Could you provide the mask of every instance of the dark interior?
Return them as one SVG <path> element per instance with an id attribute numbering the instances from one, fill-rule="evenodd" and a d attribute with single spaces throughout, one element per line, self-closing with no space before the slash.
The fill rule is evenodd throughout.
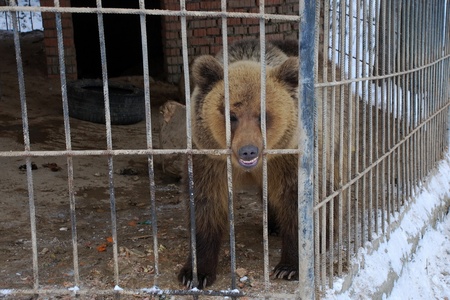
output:
<path id="1" fill-rule="evenodd" d="M 103 14 L 105 39 L 108 77 L 139 75 L 143 74 L 140 20 L 139 15 L 123 14 Z M 74 37 L 76 52 L 78 78 L 102 78 L 102 73 L 97 14 L 93 13 L 75 13 L 72 15 L 73 21 Z M 150 76 L 160 79 L 164 79 L 164 59 L 161 32 L 161 16 L 146 16 L 146 22 L 149 68 Z M 139 8 L 139 0 L 102 0 L 102 6 L 110 8 Z M 78 0 L 71 3 L 73 7 L 96 7 L 96 0 Z M 145 0 L 145 6 L 149 9 L 160 9 L 160 1 Z"/>

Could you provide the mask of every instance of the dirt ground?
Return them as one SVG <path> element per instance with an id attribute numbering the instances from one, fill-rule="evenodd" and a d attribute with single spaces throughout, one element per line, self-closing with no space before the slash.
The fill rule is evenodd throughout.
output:
<path id="1" fill-rule="evenodd" d="M 78 238 L 77 246 L 80 274 L 80 288 L 93 291 L 88 299 L 108 299 L 108 296 L 95 295 L 95 289 L 114 289 L 113 247 L 108 239 L 112 234 L 107 157 L 79 156 L 73 158 L 74 168 L 74 183 L 76 194 L 76 226 Z M 121 288 L 133 290 L 152 287 L 154 282 L 154 261 L 147 157 L 143 156 L 122 156 L 114 156 L 114 189 L 116 197 L 117 229 L 119 256 L 119 284 Z M 31 159 L 38 169 L 32 171 L 37 235 L 39 282 L 41 289 L 73 287 L 73 257 L 66 157 L 44 156 Z M 0 157 L 0 289 L 33 289 L 32 251 L 30 217 L 26 171 L 21 167 L 26 161 L 21 157 Z M 22 59 L 25 71 L 26 101 L 30 130 L 31 150 L 65 150 L 65 143 L 60 82 L 46 77 L 45 57 L 42 45 L 43 36 L 41 31 L 22 35 L 21 40 Z M 161 158 L 156 158 L 155 171 L 159 253 L 159 271 L 158 284 L 160 289 L 184 289 L 176 280 L 176 275 L 188 252 L 188 231 L 184 205 L 181 200 L 181 184 L 177 179 L 163 172 L 160 164 Z M 263 289 L 262 211 L 258 197 L 249 192 L 240 192 L 235 204 L 237 268 L 243 268 L 247 279 L 240 282 L 240 291 L 258 296 Z M 0 32 L 0 151 L 20 151 L 24 149 L 21 112 L 14 44 L 11 32 Z M 106 149 L 105 126 L 70 118 L 72 146 L 74 150 Z M 136 124 L 124 126 L 112 126 L 113 149 L 146 149 L 145 121 Z M 166 83 L 158 82 L 152 84 L 153 117 L 155 146 L 158 141 L 158 105 L 177 96 L 177 87 Z M 230 256 L 226 237 L 222 249 L 218 281 L 211 289 L 220 290 L 229 288 L 230 278 Z M 291 293 L 297 286 L 298 282 L 272 281 L 272 290 L 277 293 Z M 280 237 L 270 237 L 270 266 L 274 266 L 279 259 Z M 141 294 L 123 297 L 132 299 L 149 297 Z M 38 299 L 54 299 L 41 295 Z M 57 168 L 51 169 L 49 164 L 56 164 Z"/>

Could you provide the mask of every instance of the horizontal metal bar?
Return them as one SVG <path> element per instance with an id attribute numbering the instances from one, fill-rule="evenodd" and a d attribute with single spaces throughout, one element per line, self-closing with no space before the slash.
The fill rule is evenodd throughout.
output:
<path id="1" fill-rule="evenodd" d="M 347 85 L 351 83 L 366 81 L 370 80 L 371 81 L 379 80 L 384 79 L 396 77 L 407 74 L 416 73 L 419 71 L 423 70 L 436 65 L 445 60 L 450 58 L 450 54 L 446 55 L 432 62 L 416 68 L 410 69 L 406 71 L 397 72 L 391 73 L 385 75 L 373 76 L 364 77 L 349 79 L 330 82 L 316 83 L 314 88 L 319 88 L 336 86 Z"/>
<path id="2" fill-rule="evenodd" d="M 41 151 L 0 151 L 0 157 L 49 157 L 72 156 L 107 156 L 130 155 L 158 155 L 181 154 L 210 155 L 227 155 L 232 153 L 231 150 L 223 149 L 146 149 L 121 149 L 119 150 L 67 150 Z M 262 154 L 269 154 L 273 155 L 278 154 L 299 154 L 299 149 L 265 149 Z"/>
<path id="3" fill-rule="evenodd" d="M 393 145 L 391 149 L 387 150 L 384 154 L 370 165 L 365 168 L 363 172 L 360 173 L 356 176 L 350 181 L 334 192 L 322 200 L 319 204 L 314 207 L 314 210 L 317 210 L 328 203 L 335 197 L 342 193 L 342 191 L 347 189 L 364 176 L 369 172 L 382 161 L 387 157 L 393 153 L 393 152 L 407 141 L 411 139 L 412 136 L 420 130 L 438 115 L 446 110 L 450 107 L 450 102 L 449 102 L 438 110 L 425 120 L 421 123 L 401 140 L 397 144 Z"/>
<path id="4" fill-rule="evenodd" d="M 180 290 L 160 289 L 156 287 L 132 290 L 134 289 L 123 289 L 117 286 L 113 289 L 80 289 L 76 287 L 69 289 L 39 289 L 39 295 L 66 295 L 70 294 L 75 295 L 144 295 L 186 295 L 201 296 L 199 295 L 208 296 L 216 296 L 239 297 L 248 296 L 238 290 L 222 290 L 218 291 L 193 289 L 189 290 Z M 0 289 L 0 295 L 10 296 L 11 295 L 32 295 L 36 294 L 36 290 L 32 289 Z"/>
<path id="5" fill-rule="evenodd" d="M 299 21 L 300 17 L 297 15 L 284 15 L 276 14 L 256 13 L 234 12 L 208 11 L 190 11 L 188 10 L 184 11 L 176 10 L 178 11 L 157 9 L 142 9 L 108 8 L 69 7 L 47 7 L 43 6 L 39 7 L 17 6 L 8 6 L 4 7 L 0 7 L 0 12 L 4 11 L 11 12 L 45 12 L 76 13 L 91 13 L 98 14 L 96 13 L 109 14 L 143 14 L 151 16 L 172 16 L 179 17 L 183 16 L 190 17 L 210 17 L 223 18 L 221 17 L 230 18 L 254 18 L 268 20 Z"/>

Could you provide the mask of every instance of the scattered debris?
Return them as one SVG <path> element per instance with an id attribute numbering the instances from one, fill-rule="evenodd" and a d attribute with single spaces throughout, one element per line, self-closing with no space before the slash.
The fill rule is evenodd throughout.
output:
<path id="1" fill-rule="evenodd" d="M 27 168 L 27 164 L 24 164 L 19 166 L 19 170 L 26 170 Z M 32 162 L 31 165 L 32 170 L 34 170 L 38 169 L 38 168 L 36 164 Z"/>
<path id="2" fill-rule="evenodd" d="M 136 224 L 143 225 L 151 225 L 152 223 L 152 221 L 150 220 L 144 220 L 146 221 L 139 222 Z"/>
<path id="3" fill-rule="evenodd" d="M 97 246 L 97 251 L 100 252 L 105 252 L 107 248 L 107 244 L 100 244 L 102 245 Z"/>
<path id="4" fill-rule="evenodd" d="M 147 256 L 145 253 L 135 249 L 130 249 L 126 247 L 119 247 L 119 255 L 123 257 L 129 257 L 134 256 L 139 258 L 143 258 Z"/>
<path id="5" fill-rule="evenodd" d="M 49 249 L 47 248 L 43 248 L 40 253 L 42 255 L 44 255 L 48 253 L 49 251 Z"/>
<path id="6" fill-rule="evenodd" d="M 60 168 L 56 163 L 47 163 L 42 165 L 45 168 L 49 168 L 52 172 L 56 172 L 62 170 L 61 166 Z"/>
<path id="7" fill-rule="evenodd" d="M 247 269 L 243 268 L 237 268 L 236 270 L 236 274 L 241 278 L 247 275 L 248 272 Z"/>
<path id="8" fill-rule="evenodd" d="M 136 170 L 132 168 L 124 168 L 119 171 L 120 176 L 121 175 L 128 176 L 134 176 L 139 174 L 140 173 Z"/>

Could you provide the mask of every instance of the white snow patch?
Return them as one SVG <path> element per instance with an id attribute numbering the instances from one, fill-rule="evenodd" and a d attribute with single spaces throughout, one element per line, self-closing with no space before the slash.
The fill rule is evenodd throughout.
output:
<path id="1" fill-rule="evenodd" d="M 358 252 L 357 262 L 363 262 L 364 267 L 360 269 L 347 291 L 340 293 L 344 283 L 343 278 L 337 278 L 334 283 L 334 289 L 328 290 L 324 299 L 370 299 L 369 295 L 373 295 L 385 281 L 389 280 L 388 276 L 393 272 L 399 276 L 390 295 L 383 294 L 383 300 L 394 300 L 407 299 L 411 300 L 432 299 L 450 299 L 450 216 L 448 212 L 434 228 L 427 225 L 433 210 L 444 204 L 445 199 L 450 199 L 450 151 L 439 165 L 436 174 L 428 179 L 427 183 L 411 204 L 401 220 L 399 227 L 392 231 L 389 240 L 385 238 L 377 250 L 371 252 L 363 248 Z M 413 244 L 408 238 L 421 233 L 422 228 L 426 228 L 422 239 L 418 243 L 415 253 L 411 255 Z"/>
<path id="2" fill-rule="evenodd" d="M 70 291 L 76 292 L 80 290 L 81 289 L 77 286 L 75 286 L 67 289 Z"/>

